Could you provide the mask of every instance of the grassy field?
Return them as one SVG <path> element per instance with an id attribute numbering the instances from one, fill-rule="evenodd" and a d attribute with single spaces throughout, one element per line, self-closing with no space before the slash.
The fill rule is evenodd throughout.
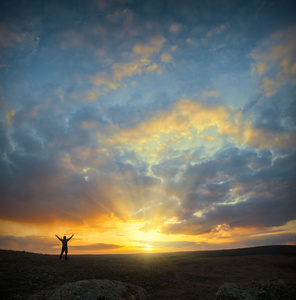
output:
<path id="1" fill-rule="evenodd" d="M 283 280 L 286 284 L 290 299 L 296 299 L 296 259 L 296 246 L 268 246 L 261 247 L 231 250 L 192 252 L 164 253 L 160 254 L 149 253 L 145 254 L 115 255 L 69 255 L 68 261 L 58 260 L 58 255 L 47 255 L 4 250 L 0 250 L 0 299 L 26 299 L 29 295 L 44 289 L 51 289 L 68 282 L 90 279 L 108 279 L 131 283 L 141 286 L 147 290 L 149 299 L 213 299 L 219 286 L 225 282 L 231 282 L 241 286 L 271 280 L 276 277 Z"/>

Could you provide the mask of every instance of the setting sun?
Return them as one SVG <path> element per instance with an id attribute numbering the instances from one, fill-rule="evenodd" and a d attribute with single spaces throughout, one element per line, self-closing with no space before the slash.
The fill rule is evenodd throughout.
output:
<path id="1" fill-rule="evenodd" d="M 145 246 L 144 249 L 146 251 L 151 251 L 154 249 L 148 244 L 143 245 Z"/>

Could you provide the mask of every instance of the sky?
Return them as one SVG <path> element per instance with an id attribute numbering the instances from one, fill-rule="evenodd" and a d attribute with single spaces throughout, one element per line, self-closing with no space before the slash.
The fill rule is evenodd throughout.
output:
<path id="1" fill-rule="evenodd" d="M 51 254 L 59 253 L 61 244 L 55 235 L 73 237 L 69 244 L 70 254 L 87 254 L 189 251 L 223 249 L 279 244 L 296 245 L 295 167 L 296 163 L 296 4 L 294 0 L 227 0 L 198 1 L 150 0 L 21 1 L 5 0 L 0 5 L 0 248 Z"/>

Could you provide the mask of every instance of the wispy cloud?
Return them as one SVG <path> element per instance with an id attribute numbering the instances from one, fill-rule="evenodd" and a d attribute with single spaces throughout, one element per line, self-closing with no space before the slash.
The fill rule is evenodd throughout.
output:
<path id="1" fill-rule="evenodd" d="M 261 86 L 267 97 L 274 96 L 280 89 L 283 86 L 290 83 L 295 84 L 296 68 L 295 53 L 296 55 L 296 44 L 293 38 L 295 35 L 296 29 L 292 28 L 285 31 L 281 31 L 274 34 L 267 40 L 261 44 L 258 48 L 253 51 L 251 55 L 257 61 L 253 66 L 252 73 L 256 73 L 260 76 Z"/>
<path id="2" fill-rule="evenodd" d="M 103 93 L 107 93 L 111 90 L 117 89 L 125 78 L 130 77 L 136 75 L 141 75 L 142 73 L 155 71 L 158 67 L 156 63 L 152 63 L 150 59 L 151 55 L 156 52 L 159 52 L 165 40 L 163 37 L 158 36 L 154 38 L 147 44 L 135 44 L 132 49 L 132 59 L 130 62 L 118 63 L 114 63 L 112 66 L 112 74 L 100 73 L 92 77 L 91 81 L 103 91 Z M 166 60 L 170 59 L 166 54 Z M 92 92 L 91 96 L 94 94 Z"/>
<path id="3" fill-rule="evenodd" d="M 224 31 L 226 30 L 227 26 L 226 24 L 222 24 L 212 29 L 207 33 L 207 37 L 211 37 L 210 36 L 219 34 Z"/>

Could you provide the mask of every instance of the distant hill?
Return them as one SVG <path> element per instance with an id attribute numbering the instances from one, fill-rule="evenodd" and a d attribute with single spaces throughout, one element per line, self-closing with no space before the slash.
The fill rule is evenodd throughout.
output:
<path id="1" fill-rule="evenodd" d="M 268 246 L 260 246 L 244 248 L 220 250 L 198 251 L 200 252 L 206 254 L 204 255 L 225 256 L 229 256 L 250 255 L 262 254 L 271 255 L 277 254 L 288 255 L 296 255 L 296 245 L 270 245 Z"/>
<path id="2" fill-rule="evenodd" d="M 261 254 L 266 255 L 272 255 L 276 254 L 287 255 L 296 255 L 296 245 L 270 245 L 266 246 L 258 246 L 252 247 L 231 249 L 213 250 L 189 251 L 172 252 L 162 253 L 146 253 L 124 254 L 81 254 L 77 255 L 77 254 L 69 255 L 74 256 L 107 256 L 105 255 L 115 256 L 119 255 L 121 256 L 128 255 L 126 256 L 135 255 L 141 255 L 141 254 L 145 255 L 149 254 L 150 255 L 169 255 L 183 254 L 187 253 L 188 255 L 196 253 L 197 254 L 207 256 L 234 256 L 257 255 Z M 0 254 L 4 255 L 10 252 L 15 254 L 19 253 L 36 254 L 40 255 L 43 253 L 38 253 L 23 251 L 10 250 L 4 249 L 0 249 Z M 58 254 L 49 254 L 55 256 Z M 47 254 L 43 254 L 44 255 L 49 255 Z"/>

